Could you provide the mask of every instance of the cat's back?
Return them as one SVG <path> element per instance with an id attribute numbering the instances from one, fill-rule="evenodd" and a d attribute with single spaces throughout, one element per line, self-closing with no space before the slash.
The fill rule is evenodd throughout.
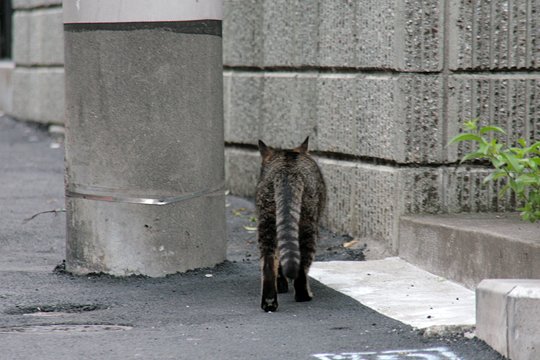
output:
<path id="1" fill-rule="evenodd" d="M 308 153 L 300 153 L 290 150 L 283 150 L 276 153 L 271 161 L 263 165 L 257 189 L 258 194 L 272 193 L 275 182 L 280 182 L 285 179 L 302 187 L 305 196 L 314 197 L 324 203 L 326 196 L 326 189 L 324 179 L 321 171 L 315 160 Z"/>
<path id="2" fill-rule="evenodd" d="M 268 147 L 261 141 L 259 141 L 259 148 L 261 152 L 262 159 L 260 175 L 256 190 L 256 201 L 257 205 L 268 209 L 273 208 L 275 195 L 274 193 L 276 185 L 281 188 L 284 183 L 288 184 L 285 188 L 289 188 L 291 192 L 295 193 L 299 191 L 302 193 L 302 202 L 308 202 L 310 207 L 316 207 L 322 211 L 326 201 L 326 187 L 322 173 L 317 163 L 311 156 L 307 150 L 308 137 L 302 145 L 294 149 L 286 150 L 275 149 Z"/>
<path id="3" fill-rule="evenodd" d="M 271 183 L 285 177 L 311 183 L 323 181 L 322 174 L 316 162 L 310 155 L 287 150 L 282 150 L 275 154 L 274 158 L 262 167 L 259 183 Z"/>

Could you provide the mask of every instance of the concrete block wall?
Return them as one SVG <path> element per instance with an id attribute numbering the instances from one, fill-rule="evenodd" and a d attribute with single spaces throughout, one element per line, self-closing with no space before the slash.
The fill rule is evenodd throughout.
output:
<path id="1" fill-rule="evenodd" d="M 259 169 L 256 145 L 259 138 L 277 147 L 294 147 L 310 134 L 310 147 L 320 160 L 331 189 L 325 224 L 335 230 L 363 239 L 377 241 L 395 251 L 399 216 L 403 214 L 478 211 L 507 211 L 514 207 L 513 197 L 497 198 L 498 184 L 483 186 L 481 179 L 487 171 L 480 167 L 457 167 L 458 158 L 468 149 L 467 145 L 447 146 L 448 140 L 459 132 L 463 121 L 475 117 L 507 129 L 509 142 L 523 136 L 530 141 L 540 139 L 540 113 L 537 109 L 540 95 L 540 21 L 537 16 L 540 6 L 537 0 L 496 1 L 438 0 L 335 0 L 224 0 L 223 40 L 225 129 L 227 182 L 232 193 L 252 197 Z M 62 124 L 64 119 L 64 93 L 62 12 L 60 0 L 14 0 L 14 35 L 13 106 L 11 115 L 24 120 Z"/>
<path id="2" fill-rule="evenodd" d="M 22 120 L 26 120 L 48 124 L 63 124 L 64 120 L 64 54 L 62 8 L 62 0 L 13 0 L 14 11 L 13 20 L 13 60 L 16 65 L 12 75 L 13 97 L 13 102 L 10 115 Z"/>
<path id="3" fill-rule="evenodd" d="M 442 69 L 442 47 L 444 2 L 433 0 L 422 1 L 402 0 L 370 0 L 366 1 L 346 0 L 329 1 L 315 0 L 306 1 L 298 0 L 287 1 L 283 0 L 225 0 L 224 47 L 224 61 L 226 65 L 263 67 L 296 67 L 300 66 L 354 68 L 360 67 L 394 69 L 409 71 L 438 71 Z"/>
<path id="4" fill-rule="evenodd" d="M 450 30 L 448 37 L 450 50 L 448 60 L 450 69 L 454 70 L 463 69 L 521 69 L 528 70 L 540 68 L 540 50 L 538 43 L 540 20 L 538 16 L 540 9 L 540 2 L 533 0 L 501 1 L 486 1 L 450 0 Z"/>
<path id="5" fill-rule="evenodd" d="M 443 84 L 440 75 L 410 74 L 366 73 L 342 74 L 307 72 L 270 72 L 225 70 L 224 75 L 225 82 L 226 124 L 227 140 L 233 143 L 250 144 L 259 137 L 267 138 L 274 146 L 287 147 L 297 145 L 298 140 L 310 134 L 310 146 L 312 150 L 366 157 L 405 163 L 439 163 L 445 161 L 447 150 L 443 141 Z"/>
<path id="6" fill-rule="evenodd" d="M 233 193 L 252 197 L 259 168 L 257 138 L 277 147 L 295 147 L 309 134 L 311 149 L 318 159 L 328 183 L 329 199 L 324 223 L 333 230 L 380 243 L 395 253 L 400 215 L 425 213 L 510 211 L 516 206 L 513 196 L 497 197 L 501 183 L 483 185 L 482 180 L 489 170 L 480 166 L 458 166 L 458 159 L 468 150 L 467 145 L 447 146 L 450 139 L 461 131 L 462 122 L 478 116 L 484 124 L 495 124 L 507 129 L 506 141 L 514 141 L 521 137 L 531 141 L 540 139 L 540 114 L 537 109 L 540 94 L 539 47 L 540 22 L 537 18 L 540 2 L 533 0 L 474 2 L 463 0 L 431 1 L 394 0 L 374 1 L 349 1 L 225 0 L 224 41 L 225 129 L 228 186 Z"/>
<path id="7" fill-rule="evenodd" d="M 532 71 L 513 71 L 515 72 L 473 73 L 450 75 L 448 82 L 448 125 L 450 133 L 454 134 L 458 132 L 462 120 L 477 117 L 481 118 L 484 124 L 490 123 L 502 127 L 507 133 L 505 140 L 510 142 L 523 137 L 529 142 L 538 141 L 540 137 L 540 78 L 539 73 Z M 462 156 L 464 151 L 469 149 L 467 144 L 461 144 L 450 156 L 450 161 Z"/>

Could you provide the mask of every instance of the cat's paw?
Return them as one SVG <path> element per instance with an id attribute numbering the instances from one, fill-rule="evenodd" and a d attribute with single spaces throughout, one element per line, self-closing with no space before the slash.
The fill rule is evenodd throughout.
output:
<path id="1" fill-rule="evenodd" d="M 309 292 L 305 291 L 300 291 L 295 293 L 295 301 L 298 302 L 304 302 L 311 301 L 313 297 Z"/>
<path id="2" fill-rule="evenodd" d="M 277 289 L 278 293 L 287 293 L 288 291 L 288 283 L 287 279 L 283 277 L 279 277 L 277 283 Z"/>
<path id="3" fill-rule="evenodd" d="M 266 312 L 274 312 L 277 310 L 278 306 L 277 298 L 263 298 L 261 304 L 261 308 Z"/>

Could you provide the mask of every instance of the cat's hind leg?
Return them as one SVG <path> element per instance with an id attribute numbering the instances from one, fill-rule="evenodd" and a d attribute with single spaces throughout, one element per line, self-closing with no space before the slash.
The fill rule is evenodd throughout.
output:
<path id="1" fill-rule="evenodd" d="M 259 245 L 261 256 L 261 281 L 262 285 L 261 298 L 261 307 L 264 311 L 268 312 L 277 310 L 278 306 L 277 293 L 278 295 L 278 268 L 277 245 L 275 226 L 275 218 L 267 215 L 268 216 L 263 216 L 259 219 L 258 230 Z"/>
<path id="2" fill-rule="evenodd" d="M 283 274 L 281 265 L 280 264 L 278 270 L 277 287 L 278 293 L 287 293 L 288 291 L 288 280 Z"/>
<path id="3" fill-rule="evenodd" d="M 294 281 L 295 299 L 298 302 L 303 302 L 312 300 L 313 296 L 309 284 L 308 272 L 315 255 L 316 247 L 316 240 L 318 236 L 318 227 L 316 223 L 310 221 L 306 224 L 300 225 L 299 241 L 301 256 L 300 270 L 297 277 Z"/>
<path id="4" fill-rule="evenodd" d="M 277 310 L 278 306 L 277 293 L 278 295 L 277 280 L 278 259 L 274 254 L 268 254 L 261 257 L 262 286 L 261 307 L 264 311 L 268 312 Z"/>
<path id="5" fill-rule="evenodd" d="M 312 300 L 313 295 L 310 289 L 309 283 L 309 279 L 307 275 L 309 268 L 302 267 L 298 273 L 298 277 L 294 280 L 295 296 L 295 300 L 298 302 L 304 302 Z"/>

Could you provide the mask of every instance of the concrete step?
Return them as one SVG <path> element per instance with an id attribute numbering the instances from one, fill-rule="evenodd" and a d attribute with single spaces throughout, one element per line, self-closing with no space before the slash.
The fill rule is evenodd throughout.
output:
<path id="1" fill-rule="evenodd" d="M 493 279 L 481 281 L 476 291 L 477 303 L 477 320 L 476 335 L 507 358 L 514 360 L 536 360 L 540 358 L 540 280 L 524 280 Z"/>
<path id="2" fill-rule="evenodd" d="M 540 223 L 536 224 L 520 221 L 518 214 L 497 213 L 495 214 L 461 214 L 412 216 L 402 217 L 400 221 L 399 242 L 399 257 L 432 273 L 457 282 L 471 289 L 475 288 L 481 280 L 493 278 L 503 279 L 514 278 L 529 279 L 540 278 Z"/>
<path id="3" fill-rule="evenodd" d="M 355 299 L 361 303 L 387 316 L 425 331 L 425 335 L 445 335 L 449 333 L 462 333 L 471 337 L 475 335 L 510 360 L 540 360 L 540 280 L 522 279 L 497 279 L 483 280 L 478 286 L 475 292 L 453 282 L 427 272 L 399 258 L 387 258 L 382 260 L 362 261 L 343 261 L 315 262 L 310 271 L 310 276 L 326 285 Z"/>
<path id="4" fill-rule="evenodd" d="M 434 333 L 441 333 L 458 331 L 463 332 L 474 326 L 475 322 L 475 296 L 474 291 L 418 268 L 398 258 L 389 258 L 381 260 L 361 261 L 344 261 L 314 262 L 308 275 L 324 284 L 353 298 L 378 312 L 419 329 Z"/>

